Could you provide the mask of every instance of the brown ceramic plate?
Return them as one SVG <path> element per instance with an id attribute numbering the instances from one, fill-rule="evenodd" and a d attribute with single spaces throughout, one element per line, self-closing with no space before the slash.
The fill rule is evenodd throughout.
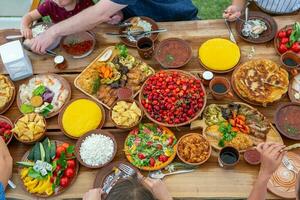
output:
<path id="1" fill-rule="evenodd" d="M 171 68 L 171 69 L 183 67 L 185 65 L 191 60 L 192 56 L 192 50 L 190 45 L 184 40 L 177 38 L 169 38 L 159 43 L 155 50 L 155 58 L 156 60 L 162 67 L 167 68 Z"/>
<path id="2" fill-rule="evenodd" d="M 48 116 L 44 117 L 47 119 L 55 116 L 60 113 L 60 112 L 64 106 L 71 98 L 71 87 L 69 83 L 66 79 L 59 75 L 50 73 L 44 73 L 46 74 L 35 75 L 37 76 L 41 76 L 48 75 L 52 76 L 56 79 L 60 81 L 60 82 L 68 92 L 68 95 L 65 102 L 64 101 L 64 105 L 62 105 L 60 109 L 55 112 L 50 112 Z M 17 97 L 17 105 L 19 109 L 20 111 L 22 103 L 20 97 L 20 92 L 19 90 Z M 32 78 L 32 77 L 28 79 L 27 80 L 25 84 L 28 84 L 29 80 L 33 79 Z"/>
<path id="3" fill-rule="evenodd" d="M 277 24 L 275 20 L 270 16 L 266 14 L 261 12 L 251 11 L 250 13 L 249 11 L 249 16 L 248 18 L 249 20 L 258 19 L 265 22 L 267 27 L 267 30 L 262 33 L 259 37 L 259 38 L 246 37 L 242 35 L 242 30 L 244 25 L 244 21 L 238 19 L 236 22 L 236 29 L 239 36 L 240 37 L 244 40 L 248 42 L 258 44 L 267 42 L 273 39 L 275 36 L 277 32 Z M 245 17 L 246 16 L 242 16 L 241 19 L 244 19 Z"/>
<path id="4" fill-rule="evenodd" d="M 101 110 L 102 114 L 102 118 L 97 128 L 100 129 L 101 129 L 104 124 L 105 120 L 105 111 L 103 107 L 100 103 L 93 100 L 89 98 L 78 98 L 74 99 L 70 101 L 66 104 L 63 107 L 60 113 L 59 112 L 58 120 L 58 124 L 62 132 L 68 137 L 72 139 L 77 139 L 81 137 L 75 137 L 70 135 L 64 130 L 62 122 L 62 118 L 65 111 L 68 106 L 75 101 L 82 99 L 85 99 L 93 102 L 96 103 Z"/>
<path id="5" fill-rule="evenodd" d="M 280 40 L 277 33 L 279 33 L 281 31 L 287 31 L 285 30 L 289 29 L 293 27 L 293 25 L 286 25 L 286 26 L 282 28 L 279 30 L 278 31 L 275 35 L 274 42 L 274 47 L 278 55 L 282 55 L 283 54 L 279 52 L 278 47 L 279 49 Z"/>
<path id="6" fill-rule="evenodd" d="M 14 84 L 10 79 L 10 78 L 6 76 L 6 78 L 8 82 L 11 86 L 13 88 L 12 95 L 10 98 L 10 99 L 2 109 L 0 109 L 0 114 L 3 114 L 4 113 L 10 108 L 14 101 L 16 94 L 16 89 Z"/>
<path id="7" fill-rule="evenodd" d="M 200 165 L 204 163 L 210 158 L 212 150 L 211 146 L 208 140 L 202 135 L 198 133 L 191 133 L 187 134 L 183 136 L 178 140 L 177 147 L 177 155 L 180 159 L 183 162 L 190 165 L 196 166 Z M 205 159 L 200 162 L 196 163 L 189 162 L 184 159 L 181 155 L 180 150 L 180 146 L 182 142 L 183 139 L 187 137 L 191 137 L 189 136 L 195 136 L 200 137 L 206 141 L 208 142 L 209 146 L 208 155 Z"/>
<path id="8" fill-rule="evenodd" d="M 46 195 L 37 194 L 37 193 L 32 194 L 28 192 L 24 184 L 22 180 L 21 179 L 21 171 L 22 167 L 18 167 L 18 174 L 20 179 L 20 183 L 23 189 L 23 190 L 27 192 L 31 195 L 35 197 L 44 198 L 53 197 L 61 194 L 66 191 L 66 190 L 72 186 L 76 179 L 79 173 L 79 165 L 78 161 L 74 160 L 76 161 L 76 165 L 75 174 L 68 186 L 65 188 L 61 188 L 61 186 L 55 194 L 55 192 L 51 195 L 50 196 Z M 27 158 L 30 152 L 30 150 L 28 150 L 23 156 L 21 160 L 23 162 L 27 162 L 28 160 Z M 54 140 L 56 144 L 57 145 L 61 145 L 66 142 Z"/>
<path id="9" fill-rule="evenodd" d="M 8 118 L 4 116 L 0 115 L 0 122 L 2 122 L 2 121 L 7 123 L 13 128 L 14 125 L 13 125 L 12 121 Z M 6 144 L 8 145 L 11 141 L 13 137 L 13 135 L 15 134 L 11 133 L 10 137 L 7 141 Z"/>
<path id="10" fill-rule="evenodd" d="M 95 47 L 96 41 L 95 37 L 94 36 L 91 32 L 87 31 L 79 33 L 77 33 L 66 36 L 63 38 L 62 38 L 60 46 L 66 53 L 70 55 L 74 58 L 77 59 L 86 57 L 91 54 Z M 85 44 L 85 46 L 90 45 L 90 47 L 83 52 L 74 52 L 78 47 L 83 45 L 84 42 Z M 71 48 L 67 48 L 67 45 L 72 45 L 72 47 Z"/>
<path id="11" fill-rule="evenodd" d="M 277 110 L 275 115 L 275 119 L 274 119 L 276 127 L 280 133 L 288 138 L 295 140 L 300 140 L 300 117 L 299 119 L 300 111 L 300 104 L 296 103 L 288 103 L 281 105 Z"/>
<path id="12" fill-rule="evenodd" d="M 119 166 L 121 163 L 126 165 L 130 167 L 136 171 L 136 173 L 139 173 L 138 169 L 136 168 L 131 164 L 125 161 L 115 161 L 117 162 L 113 162 L 106 166 L 102 168 L 102 169 L 97 172 L 96 177 L 94 181 L 93 188 L 103 188 L 105 182 L 107 182 L 110 175 L 113 175 L 115 166 L 116 167 L 120 167 Z M 119 181 L 125 180 L 124 179 L 125 177 L 121 177 Z M 103 197 L 105 197 L 105 194 L 103 194 Z"/>
<path id="13" fill-rule="evenodd" d="M 152 25 L 152 31 L 154 30 L 158 30 L 159 28 L 156 22 L 150 18 L 142 16 L 140 16 L 141 19 L 146 21 Z M 120 38 L 122 42 L 126 45 L 130 47 L 136 47 L 136 42 L 132 42 L 125 37 L 122 37 Z M 154 41 L 156 41 L 158 37 L 158 33 L 154 33 L 152 34 L 151 34 L 150 38 Z M 119 30 L 119 34 L 125 34 L 122 32 L 127 30 L 127 27 L 121 27 Z M 135 17 L 131 17 L 133 18 L 130 18 L 126 20 L 125 21 L 125 22 L 129 22 Z"/>
<path id="14" fill-rule="evenodd" d="M 282 198 L 290 199 L 294 199 L 296 198 L 296 194 L 295 187 L 297 183 L 297 174 L 289 170 L 281 163 L 277 170 L 274 172 L 272 176 L 267 185 L 268 190 L 274 194 Z M 293 164 L 297 169 L 298 172 L 300 169 L 300 157 L 298 154 L 288 151 L 285 157 L 287 157 Z"/>
<path id="15" fill-rule="evenodd" d="M 121 100 L 117 100 L 112 106 L 112 109 L 109 110 L 109 115 L 112 122 L 117 128 L 124 129 L 130 129 L 138 125 L 141 121 L 143 117 L 143 108 L 142 110 L 140 103 L 133 99 L 119 99 Z M 112 111 L 114 107 L 119 102 L 121 101 L 125 101 L 126 102 L 131 103 L 135 102 L 137 106 L 141 111 L 141 115 L 142 114 L 138 121 L 137 121 L 133 124 L 130 126 L 119 125 L 115 123 L 115 122 L 112 118 Z"/>
<path id="16" fill-rule="evenodd" d="M 146 116 L 153 122 L 161 126 L 170 127 L 176 127 L 183 126 L 189 124 L 196 119 L 201 115 L 206 105 L 207 99 L 205 88 L 201 82 L 202 90 L 204 93 L 203 101 L 203 105 L 202 107 L 196 114 L 193 118 L 185 122 L 177 124 L 170 124 L 159 122 L 153 118 L 151 117 L 146 108 L 145 109 L 143 105 L 142 107 L 143 93 L 144 87 L 145 87 L 149 79 L 149 77 L 144 83 L 142 87 L 141 86 L 141 91 L 139 95 L 139 101 L 142 108 Z M 181 70 L 177 70 L 171 69 L 173 70 L 166 70 L 164 71 L 170 73 L 175 72 L 180 73 L 191 78 L 199 79 L 194 75 L 188 72 Z"/>
<path id="17" fill-rule="evenodd" d="M 47 129 L 47 124 L 45 118 L 42 116 L 41 116 L 43 119 L 45 126 L 44 132 L 37 138 L 35 140 L 29 141 L 24 141 L 19 138 L 16 133 L 13 133 L 15 138 L 20 142 L 24 144 L 31 145 L 29 144 L 33 144 L 43 139 L 45 136 Z M 15 120 L 14 125 L 18 122 L 18 120 L 24 116 L 25 115 L 22 115 L 20 116 Z"/>
<path id="18" fill-rule="evenodd" d="M 117 150 L 117 143 L 114 136 L 110 133 L 104 130 L 98 129 L 94 130 L 92 130 L 88 132 L 79 138 L 76 143 L 75 150 L 75 154 L 77 159 L 83 166 L 94 169 L 100 168 L 106 165 L 111 162 L 114 158 L 116 154 Z M 86 138 L 87 137 L 93 134 L 99 135 L 103 135 L 108 137 L 113 141 L 114 145 L 114 150 L 112 156 L 108 162 L 104 164 L 101 164 L 96 166 L 92 166 L 87 164 L 81 159 L 80 150 L 81 145 Z"/>

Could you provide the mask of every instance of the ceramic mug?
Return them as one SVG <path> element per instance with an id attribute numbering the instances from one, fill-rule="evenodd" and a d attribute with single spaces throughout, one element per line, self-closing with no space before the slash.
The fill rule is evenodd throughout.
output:
<path id="1" fill-rule="evenodd" d="M 221 100 L 227 97 L 228 98 L 233 98 L 233 93 L 231 91 L 231 85 L 228 79 L 223 77 L 217 76 L 211 80 L 209 84 L 209 88 L 212 94 L 213 98 L 217 100 Z M 215 91 L 214 88 L 217 84 L 222 87 L 224 86 L 226 90 L 221 92 Z"/>
<path id="2" fill-rule="evenodd" d="M 240 155 L 238 150 L 236 148 L 232 147 L 228 146 L 230 147 L 225 147 L 221 149 L 218 156 L 218 160 L 220 167 L 225 168 L 230 168 L 234 166 L 238 163 L 240 159 Z"/>
<path id="3" fill-rule="evenodd" d="M 137 49 L 139 54 L 141 58 L 146 59 L 151 59 L 153 57 L 154 51 L 154 43 L 152 39 L 148 37 L 143 37 L 139 39 L 138 38 L 137 45 Z"/>
<path id="4" fill-rule="evenodd" d="M 281 62 L 282 64 L 288 72 L 290 72 L 292 76 L 296 76 L 299 72 L 300 68 L 300 56 L 297 54 L 291 51 L 289 51 L 285 52 L 285 53 L 281 55 Z M 294 60 L 295 64 L 296 65 L 292 66 L 287 64 L 286 61 L 288 59 L 293 62 Z"/>

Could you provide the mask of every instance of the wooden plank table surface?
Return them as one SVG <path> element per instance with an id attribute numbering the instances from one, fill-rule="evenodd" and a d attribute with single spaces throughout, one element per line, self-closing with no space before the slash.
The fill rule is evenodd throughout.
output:
<path id="1" fill-rule="evenodd" d="M 246 164 L 243 160 L 233 169 L 225 170 L 219 167 L 217 161 L 217 152 L 213 152 L 211 158 L 204 164 L 199 167 L 195 172 L 181 175 L 171 176 L 164 179 L 172 196 L 182 199 L 225 198 L 229 199 L 246 198 L 251 190 L 258 173 L 259 167 Z M 167 38 L 176 37 L 186 40 L 191 46 L 193 50 L 193 57 L 187 66 L 183 67 L 182 70 L 191 71 L 196 71 L 203 70 L 198 61 L 197 55 L 199 46 L 208 39 L 217 37 L 228 38 L 228 32 L 223 20 L 208 20 L 204 21 L 170 22 L 159 23 L 160 28 L 166 28 L 168 31 L 159 35 L 159 41 Z M 84 94 L 75 88 L 73 82 L 75 78 L 99 53 L 107 47 L 120 42 L 119 38 L 108 36 L 104 33 L 118 30 L 116 28 L 108 25 L 101 25 L 92 30 L 96 33 L 97 46 L 94 52 L 87 58 L 76 60 L 66 56 L 68 63 L 68 69 L 61 71 L 54 68 L 53 58 L 49 56 L 42 56 L 27 52 L 32 62 L 34 74 L 39 74 L 49 72 L 56 73 L 61 75 L 68 80 L 72 87 L 72 98 L 85 97 Z M 64 193 L 52 199 L 67 199 L 82 198 L 83 194 L 92 187 L 97 170 L 92 170 L 81 166 L 79 175 L 74 184 Z M 272 42 L 264 44 L 256 45 L 248 43 L 240 39 L 234 30 L 236 38 L 241 49 L 242 54 L 241 63 L 248 60 L 247 56 L 251 49 L 255 48 L 255 54 L 252 58 L 268 58 L 280 64 L 280 58 L 276 53 Z M 125 159 L 123 151 L 123 143 L 128 132 L 114 128 L 110 120 L 107 120 L 104 127 L 115 135 L 118 145 L 118 151 L 114 160 L 121 160 Z M 74 144 L 76 141 L 68 138 L 60 131 L 57 121 L 57 116 L 47 120 L 48 127 L 47 136 L 51 139 L 66 141 Z M 17 174 L 17 167 L 14 165 L 13 176 L 12 180 L 18 185 L 16 190 L 7 189 L 6 193 L 8 198 L 27 199 L 38 199 L 31 196 L 21 188 L 20 181 Z M 21 144 L 14 140 L 9 145 L 10 151 L 15 162 L 20 160 L 24 153 L 32 147 L 30 146 Z M 271 105 L 266 108 L 258 107 L 261 112 L 273 122 L 273 117 L 277 107 L 282 103 L 290 101 L 286 95 L 281 101 Z M 286 16 L 274 17 L 280 28 L 292 23 L 300 19 L 300 15 L 294 16 Z M 14 121 L 20 114 L 15 101 L 11 108 L 4 115 Z M 208 104 L 215 103 L 227 103 L 233 101 L 241 101 L 236 95 L 233 99 L 225 99 L 221 101 L 214 101 L 208 91 Z M 6 43 L 5 36 L 11 34 L 18 33 L 18 30 L 2 30 L 0 33 L 0 44 Z M 175 129 L 171 129 L 176 133 L 177 138 L 190 131 L 188 126 Z M 157 70 L 161 69 L 158 63 L 153 60 L 145 61 Z M 2 62 L 0 62 L 0 70 L 1 74 L 7 74 L 3 66 Z M 268 199 L 281 199 L 272 194 L 268 192 Z M 138 57 L 137 51 L 131 48 L 129 52 Z M 291 144 L 294 142 L 283 137 L 285 144 Z M 17 87 L 24 81 L 19 81 L 15 83 Z M 221 75 L 230 78 L 231 73 Z M 58 49 L 56 51 L 62 54 L 65 54 Z M 196 130 L 198 133 L 202 130 Z"/>

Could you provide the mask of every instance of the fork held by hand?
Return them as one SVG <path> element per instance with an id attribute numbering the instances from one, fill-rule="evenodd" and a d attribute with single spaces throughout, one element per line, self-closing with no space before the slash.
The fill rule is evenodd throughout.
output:
<path id="1" fill-rule="evenodd" d="M 126 165 L 122 163 L 119 165 L 119 169 L 125 173 L 126 174 L 130 176 L 136 175 L 136 171 L 132 168 L 131 167 Z"/>

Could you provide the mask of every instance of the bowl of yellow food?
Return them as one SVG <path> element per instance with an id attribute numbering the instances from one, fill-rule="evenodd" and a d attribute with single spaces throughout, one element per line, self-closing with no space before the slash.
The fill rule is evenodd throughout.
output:
<path id="1" fill-rule="evenodd" d="M 134 127 L 139 124 L 142 119 L 143 115 L 143 112 L 138 102 L 132 99 L 123 99 L 117 101 L 113 104 L 112 108 L 110 111 L 110 119 L 111 117 L 113 123 L 117 128 L 124 129 L 129 129 Z"/>
<path id="2" fill-rule="evenodd" d="M 45 136 L 46 128 L 46 121 L 44 117 L 36 113 L 31 113 L 29 114 L 25 114 L 16 119 L 12 132 L 14 133 L 14 137 L 20 142 L 26 144 L 32 144 L 40 140 Z"/>
<path id="3" fill-rule="evenodd" d="M 240 49 L 237 44 L 234 43 L 226 39 L 218 38 L 213 38 L 215 39 L 210 39 L 205 42 L 199 47 L 198 56 L 201 65 L 208 70 L 212 71 L 216 73 L 226 73 L 233 70 L 238 64 L 240 60 L 241 54 Z"/>
<path id="4" fill-rule="evenodd" d="M 79 98 L 73 100 L 66 104 L 60 113 L 58 119 L 58 123 L 63 133 L 68 137 L 73 139 L 77 139 L 86 133 L 92 130 L 96 129 L 100 129 L 103 125 L 105 121 L 105 111 L 103 107 L 100 103 L 94 101 L 88 98 Z"/>

